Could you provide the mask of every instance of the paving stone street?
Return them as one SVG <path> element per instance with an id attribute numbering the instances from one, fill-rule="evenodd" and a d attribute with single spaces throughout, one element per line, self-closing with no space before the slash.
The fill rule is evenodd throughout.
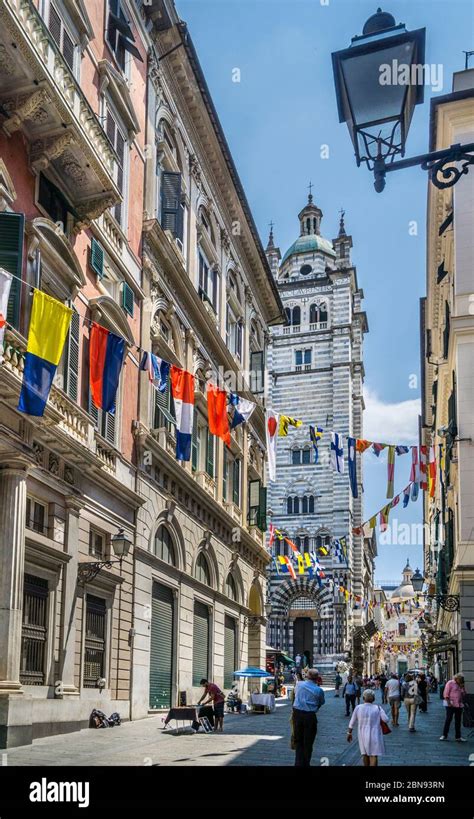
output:
<path id="1" fill-rule="evenodd" d="M 87 729 L 78 732 L 35 740 L 32 745 L 15 748 L 3 752 L 3 765 L 14 766 L 70 766 L 160 765 L 193 766 L 293 766 L 294 754 L 290 747 L 290 705 L 288 699 L 279 699 L 274 714 L 233 714 L 225 716 L 225 732 L 221 734 L 174 735 L 161 731 L 161 715 L 104 730 Z M 448 742 L 439 742 L 445 712 L 438 696 L 432 694 L 427 714 L 417 713 L 416 733 L 409 733 L 405 709 L 401 710 L 400 726 L 385 738 L 386 754 L 379 762 L 384 766 L 402 765 L 467 766 L 474 758 L 474 736 L 465 743 L 454 742 L 453 728 Z M 356 766 L 361 764 L 355 730 L 352 745 L 346 743 L 347 720 L 342 700 L 334 696 L 334 690 L 326 689 L 326 703 L 320 713 L 317 739 L 314 746 L 312 766 Z M 463 729 L 464 736 L 468 738 L 469 730 Z M 376 698 L 380 704 L 380 691 Z"/>

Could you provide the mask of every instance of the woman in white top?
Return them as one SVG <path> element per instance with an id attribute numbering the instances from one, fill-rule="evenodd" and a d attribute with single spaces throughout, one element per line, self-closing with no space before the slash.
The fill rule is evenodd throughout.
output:
<path id="1" fill-rule="evenodd" d="M 363 704 L 357 706 L 352 714 L 347 733 L 347 738 L 348 742 L 352 742 L 352 728 L 357 721 L 358 727 L 358 739 L 361 754 L 363 758 L 363 765 L 373 767 L 378 765 L 378 756 L 383 755 L 385 751 L 381 725 L 381 721 L 388 723 L 388 717 L 384 710 L 375 703 L 375 695 L 373 691 L 369 690 L 365 690 L 363 694 Z"/>

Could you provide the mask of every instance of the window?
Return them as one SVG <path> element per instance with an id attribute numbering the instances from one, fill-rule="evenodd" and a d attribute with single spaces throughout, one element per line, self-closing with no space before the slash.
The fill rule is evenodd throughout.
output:
<path id="1" fill-rule="evenodd" d="M 7 322 L 19 330 L 21 284 L 23 253 L 24 228 L 25 218 L 23 214 L 3 212 L 0 215 L 0 266 L 16 277 L 12 279 L 6 317 Z"/>
<path id="2" fill-rule="evenodd" d="M 312 269 L 311 265 L 307 264 L 304 264 L 300 269 L 300 274 L 305 276 L 309 275 L 312 271 Z"/>
<path id="3" fill-rule="evenodd" d="M 91 528 L 89 536 L 89 555 L 97 558 L 103 560 L 105 556 L 105 535 L 96 531 Z"/>
<path id="4" fill-rule="evenodd" d="M 311 451 L 309 448 L 305 448 L 302 452 L 302 463 L 306 465 L 311 463 Z"/>
<path id="5" fill-rule="evenodd" d="M 209 566 L 207 559 L 203 552 L 201 552 L 198 557 L 196 562 L 195 573 L 195 578 L 209 587 L 211 586 L 211 577 L 210 573 Z"/>
<path id="6" fill-rule="evenodd" d="M 183 225 L 184 221 L 183 217 L 182 188 L 182 180 L 181 173 L 163 171 L 161 182 L 161 215 L 160 222 L 163 230 L 169 230 L 172 234 L 174 238 L 179 240 L 182 246 L 183 238 Z"/>
<path id="7" fill-rule="evenodd" d="M 264 350 L 259 351 L 253 351 L 250 355 L 250 390 L 256 395 L 264 393 Z"/>
<path id="8" fill-rule="evenodd" d="M 78 64 L 77 54 L 78 50 L 76 37 L 72 34 L 71 30 L 67 28 L 65 23 L 60 13 L 54 4 L 50 2 L 48 25 L 49 30 L 65 61 L 73 73 L 76 75 L 76 64 Z"/>
<path id="9" fill-rule="evenodd" d="M 23 616 L 21 642 L 20 681 L 23 685 L 44 685 L 45 681 L 44 667 L 45 663 L 45 650 L 47 638 L 47 620 L 48 586 L 47 580 L 25 573 L 24 580 L 23 605 Z"/>
<path id="10" fill-rule="evenodd" d="M 97 408 L 94 403 L 90 394 L 89 395 L 89 413 L 93 419 L 95 428 L 104 439 L 113 445 L 115 445 L 116 439 L 116 419 L 117 409 L 113 415 L 111 412 L 104 412 L 101 408 Z"/>
<path id="11" fill-rule="evenodd" d="M 127 158 L 126 151 L 127 139 L 125 135 L 125 129 L 118 124 L 118 118 L 112 113 L 108 99 L 106 102 L 106 131 L 108 138 L 116 152 L 118 160 L 117 165 L 116 177 L 115 181 L 124 201 L 116 204 L 112 209 L 113 216 L 122 228 L 124 228 L 126 205 L 127 167 Z"/>
<path id="12" fill-rule="evenodd" d="M 301 371 L 302 368 L 309 369 L 311 368 L 312 354 L 312 349 L 307 349 L 303 350 L 295 350 L 295 367 L 297 371 Z"/>
<path id="13" fill-rule="evenodd" d="M 126 51 L 135 56 L 138 60 L 143 61 L 140 53 L 134 44 L 135 40 L 124 10 L 122 0 L 109 0 L 109 10 L 107 30 L 107 39 L 111 49 L 121 70 L 125 70 Z"/>
<path id="14" fill-rule="evenodd" d="M 295 497 L 293 501 L 293 513 L 295 514 L 299 514 L 300 512 L 300 499 L 297 497 Z"/>
<path id="15" fill-rule="evenodd" d="M 235 459 L 233 463 L 233 504 L 240 508 L 241 481 L 241 464 L 239 459 Z"/>
<path id="16" fill-rule="evenodd" d="M 301 450 L 297 449 L 293 450 L 292 451 L 292 464 L 295 465 L 300 465 L 301 463 Z"/>
<path id="17" fill-rule="evenodd" d="M 26 505 L 26 527 L 41 534 L 47 534 L 47 506 L 33 498 L 27 496 Z"/>
<path id="18" fill-rule="evenodd" d="M 229 305 L 227 305 L 226 324 L 226 341 L 229 351 L 240 359 L 242 359 L 243 341 L 243 321 L 235 315 Z"/>
<path id="19" fill-rule="evenodd" d="M 293 513 L 293 499 L 292 497 L 288 497 L 287 500 L 287 513 L 288 515 L 292 515 Z"/>
<path id="20" fill-rule="evenodd" d="M 67 395 L 74 401 L 78 401 L 79 367 L 80 335 L 80 318 L 77 311 L 73 308 L 71 322 L 65 346 L 63 378 L 63 388 Z"/>
<path id="21" fill-rule="evenodd" d="M 237 589 L 235 581 L 232 575 L 233 574 L 229 574 L 226 581 L 226 593 L 228 597 L 234 601 L 237 601 Z"/>
<path id="22" fill-rule="evenodd" d="M 399 636 L 406 636 L 406 624 L 401 622 L 398 625 L 398 630 Z"/>
<path id="23" fill-rule="evenodd" d="M 302 499 L 302 514 L 307 514 L 308 512 L 308 500 L 307 496 L 304 496 Z"/>
<path id="24" fill-rule="evenodd" d="M 214 466 L 215 444 L 215 439 L 214 437 L 207 428 L 206 445 L 206 465 L 205 470 L 209 477 L 214 478 Z"/>
<path id="25" fill-rule="evenodd" d="M 153 429 L 166 428 L 170 433 L 176 424 L 175 415 L 174 403 L 171 391 L 169 378 L 164 392 L 154 389 L 153 394 L 154 407 L 153 410 Z"/>
<path id="26" fill-rule="evenodd" d="M 210 637 L 210 619 L 208 607 L 203 603 L 196 601 L 194 605 L 193 638 L 193 669 L 192 682 L 193 686 L 199 686 L 201 678 L 208 678 L 209 671 Z"/>
<path id="27" fill-rule="evenodd" d="M 71 223 L 73 219 L 72 208 L 65 196 L 62 193 L 43 173 L 40 173 L 39 179 L 38 198 L 38 203 L 54 223 L 60 222 L 62 227 L 63 232 L 67 234 Z"/>
<path id="28" fill-rule="evenodd" d="M 250 525 L 256 525 L 263 533 L 267 528 L 267 488 L 262 485 L 260 480 L 249 481 L 248 489 L 249 493 L 248 504 L 248 519 Z"/>
<path id="29" fill-rule="evenodd" d="M 176 566 L 176 560 L 174 547 L 172 538 L 169 531 L 164 525 L 160 525 L 156 533 L 154 543 L 154 552 L 157 557 L 172 566 Z"/>
<path id="30" fill-rule="evenodd" d="M 85 635 L 84 658 L 84 676 L 83 685 L 87 688 L 92 688 L 96 687 L 97 680 L 105 676 L 106 621 L 106 604 L 104 599 L 88 594 L 86 600 Z"/>
<path id="31" fill-rule="evenodd" d="M 299 306 L 297 306 L 293 308 L 292 315 L 292 324 L 295 326 L 299 326 L 301 323 L 301 310 Z"/>
<path id="32" fill-rule="evenodd" d="M 310 495 L 308 501 L 308 510 L 309 514 L 314 514 L 314 496 Z"/>
<path id="33" fill-rule="evenodd" d="M 206 258 L 200 248 L 198 253 L 199 259 L 199 293 L 202 299 L 211 304 L 215 312 L 217 312 L 218 306 L 218 272 L 216 267 L 214 266 L 210 268 Z"/>

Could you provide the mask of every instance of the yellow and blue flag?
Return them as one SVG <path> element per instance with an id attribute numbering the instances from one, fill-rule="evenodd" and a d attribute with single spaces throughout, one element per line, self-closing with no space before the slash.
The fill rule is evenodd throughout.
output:
<path id="1" fill-rule="evenodd" d="M 42 416 L 46 405 L 55 373 L 61 357 L 72 317 L 73 309 L 67 306 L 43 292 L 35 289 L 33 299 L 22 387 L 19 400 L 18 410 L 27 414 L 35 416 Z"/>

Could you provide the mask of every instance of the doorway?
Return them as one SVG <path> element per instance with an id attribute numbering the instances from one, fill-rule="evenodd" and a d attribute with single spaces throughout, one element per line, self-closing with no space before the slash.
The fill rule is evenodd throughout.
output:
<path id="1" fill-rule="evenodd" d="M 294 622 L 294 657 L 298 654 L 303 655 L 306 651 L 310 665 L 312 664 L 313 648 L 313 622 L 311 618 L 307 617 L 297 617 Z"/>

